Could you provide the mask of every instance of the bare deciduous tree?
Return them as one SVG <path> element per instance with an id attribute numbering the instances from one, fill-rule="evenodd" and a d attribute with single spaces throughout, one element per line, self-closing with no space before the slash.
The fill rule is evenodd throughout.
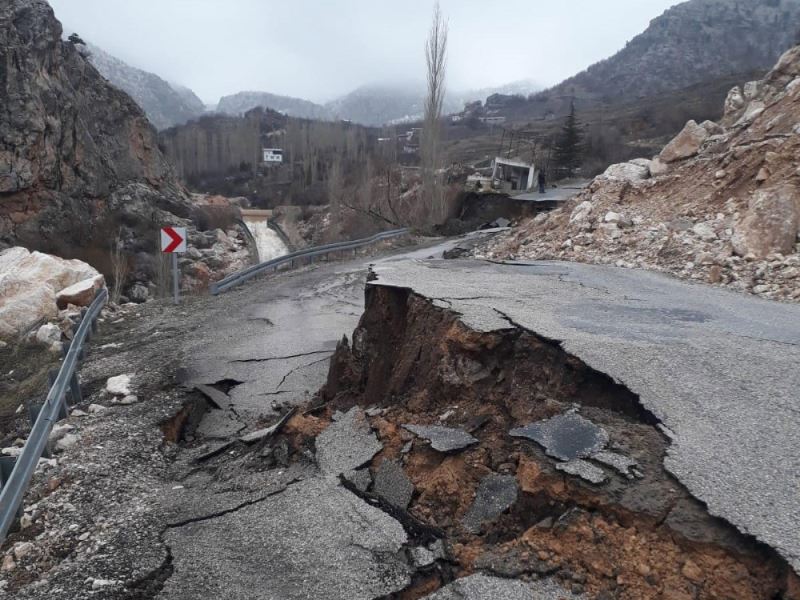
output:
<path id="1" fill-rule="evenodd" d="M 122 293 L 122 289 L 128 272 L 128 266 L 127 257 L 124 252 L 124 243 L 122 239 L 122 229 L 119 229 L 116 238 L 112 244 L 110 259 L 112 270 L 113 287 L 111 293 L 111 302 L 115 304 L 119 304 Z"/>
<path id="2" fill-rule="evenodd" d="M 448 33 L 448 25 L 437 2 L 434 9 L 433 18 L 425 49 L 427 72 L 427 94 L 425 102 L 424 120 L 421 144 L 422 178 L 422 200 L 425 204 L 431 225 L 446 217 L 445 196 L 441 183 L 438 179 L 438 171 L 441 165 L 440 144 L 442 108 L 445 95 L 445 87 Z"/>

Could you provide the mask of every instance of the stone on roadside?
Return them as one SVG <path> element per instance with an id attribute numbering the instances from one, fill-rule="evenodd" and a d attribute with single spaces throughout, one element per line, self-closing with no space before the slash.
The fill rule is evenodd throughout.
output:
<path id="1" fill-rule="evenodd" d="M 17 542 L 13 547 L 13 554 L 17 561 L 23 560 L 26 557 L 32 554 L 35 549 L 34 543 L 30 542 Z"/>
<path id="2" fill-rule="evenodd" d="M 37 330 L 35 337 L 38 342 L 48 346 L 52 346 L 60 343 L 62 333 L 60 328 L 56 325 L 52 323 L 46 323 Z"/>
<path id="3" fill-rule="evenodd" d="M 115 376 L 107 379 L 106 390 L 109 394 L 116 396 L 127 396 L 131 394 L 131 376 L 126 374 Z"/>
<path id="4" fill-rule="evenodd" d="M 12 554 L 10 553 L 5 555 L 2 562 L 2 566 L 0 566 L 0 571 L 5 572 L 9 572 L 13 571 L 16 567 L 16 563 Z"/>
<path id="5" fill-rule="evenodd" d="M 43 320 L 49 321 L 57 318 L 56 292 L 83 280 L 96 277 L 100 274 L 89 265 L 79 260 L 66 260 L 38 252 L 32 252 L 20 247 L 13 247 L 0 252 L 0 338 L 13 338 L 30 329 Z"/>
<path id="6" fill-rule="evenodd" d="M 793 253 L 800 228 L 800 194 L 794 186 L 787 185 L 779 187 L 757 191 L 750 200 L 746 214 L 736 223 L 731 241 L 735 253 L 740 256 L 752 255 L 757 259 L 763 259 L 771 254 L 778 253 L 785 255 Z"/>
<path id="7" fill-rule="evenodd" d="M 659 156 L 660 160 L 666 163 L 672 163 L 695 156 L 699 151 L 703 143 L 709 136 L 708 131 L 703 127 L 697 124 L 694 120 L 690 120 L 679 134 L 664 148 Z"/>
<path id="8" fill-rule="evenodd" d="M 68 434 L 75 430 L 75 426 L 67 423 L 61 424 L 56 424 L 53 428 L 48 438 L 50 443 L 54 444 Z"/>
<path id="9" fill-rule="evenodd" d="M 70 305 L 81 307 L 86 307 L 90 305 L 94 299 L 97 290 L 101 289 L 105 286 L 105 281 L 103 275 L 97 275 L 97 276 L 77 282 L 57 292 L 56 297 L 57 305 L 60 310 L 64 310 Z"/>
<path id="10" fill-rule="evenodd" d="M 650 173 L 652 177 L 657 177 L 665 175 L 669 172 L 670 168 L 668 164 L 660 159 L 661 158 L 656 157 L 651 161 L 650 166 Z"/>
<path id="11" fill-rule="evenodd" d="M 97 404 L 90 404 L 88 408 L 88 412 L 91 414 L 96 414 L 101 413 L 107 410 L 107 407 Z"/>
<path id="12" fill-rule="evenodd" d="M 713 228 L 707 223 L 696 223 L 692 228 L 692 232 L 698 237 L 704 241 L 713 241 L 719 238 L 718 237 Z"/>
<path id="13" fill-rule="evenodd" d="M 62 437 L 55 443 L 55 451 L 62 452 L 76 445 L 80 438 L 76 435 L 71 433 L 67 433 Z"/>
<path id="14" fill-rule="evenodd" d="M 610 165 L 600 177 L 604 179 L 633 182 L 645 180 L 650 177 L 650 161 L 645 159 L 638 159 L 635 161 Z"/>
<path id="15" fill-rule="evenodd" d="M 591 213 L 593 209 L 593 204 L 589 201 L 583 201 L 574 209 L 570 216 L 569 223 L 578 223 L 584 221 L 588 218 Z"/>

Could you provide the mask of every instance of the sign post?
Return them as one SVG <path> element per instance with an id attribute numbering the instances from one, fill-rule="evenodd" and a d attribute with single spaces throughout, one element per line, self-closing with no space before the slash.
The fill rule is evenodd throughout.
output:
<path id="1" fill-rule="evenodd" d="M 165 227 L 161 229 L 161 249 L 163 253 L 172 254 L 171 258 L 173 275 L 173 285 L 174 303 L 179 305 L 179 284 L 178 253 L 185 253 L 187 249 L 187 237 L 186 228 L 180 227 Z"/>

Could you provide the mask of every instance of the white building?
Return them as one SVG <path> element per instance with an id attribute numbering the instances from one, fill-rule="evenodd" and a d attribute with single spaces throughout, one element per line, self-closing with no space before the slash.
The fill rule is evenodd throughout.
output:
<path id="1" fill-rule="evenodd" d="M 277 148 L 263 148 L 263 157 L 262 161 L 265 163 L 283 163 L 283 149 Z"/>

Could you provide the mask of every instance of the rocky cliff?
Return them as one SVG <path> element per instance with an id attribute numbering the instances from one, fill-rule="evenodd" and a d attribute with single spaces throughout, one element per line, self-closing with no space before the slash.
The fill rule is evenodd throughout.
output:
<path id="1" fill-rule="evenodd" d="M 131 66 L 107 53 L 95 45 L 88 44 L 84 53 L 99 72 L 116 87 L 126 92 L 145 112 L 148 118 L 159 130 L 182 124 L 203 114 L 206 110 L 203 102 L 188 88 L 171 84 L 154 74 Z"/>
<path id="2" fill-rule="evenodd" d="M 244 91 L 221 98 L 217 107 L 217 112 L 233 116 L 241 116 L 253 109 L 259 107 L 273 110 L 289 116 L 312 119 L 328 119 L 332 116 L 324 107 L 304 99 L 284 96 L 258 91 Z"/>
<path id="3" fill-rule="evenodd" d="M 639 159 L 612 167 L 566 206 L 528 221 L 512 234 L 480 252 L 489 258 L 553 258 L 659 270 L 684 278 L 717 284 L 775 299 L 800 301 L 800 45 L 785 53 L 765 79 L 732 89 L 726 101 L 721 122 L 692 122 L 653 159 Z"/>
<path id="4" fill-rule="evenodd" d="M 4 109 L 0 114 L 0 246 L 18 245 L 68 258 L 82 258 L 108 275 L 109 247 L 114 237 L 121 236 L 131 257 L 131 271 L 146 279 L 145 257 L 154 251 L 156 229 L 163 222 L 175 223 L 191 215 L 190 201 L 158 147 L 156 133 L 139 107 L 123 92 L 109 84 L 70 42 L 62 42 L 62 28 L 45 0 L 4 0 L 0 5 L 0 104 Z"/>

